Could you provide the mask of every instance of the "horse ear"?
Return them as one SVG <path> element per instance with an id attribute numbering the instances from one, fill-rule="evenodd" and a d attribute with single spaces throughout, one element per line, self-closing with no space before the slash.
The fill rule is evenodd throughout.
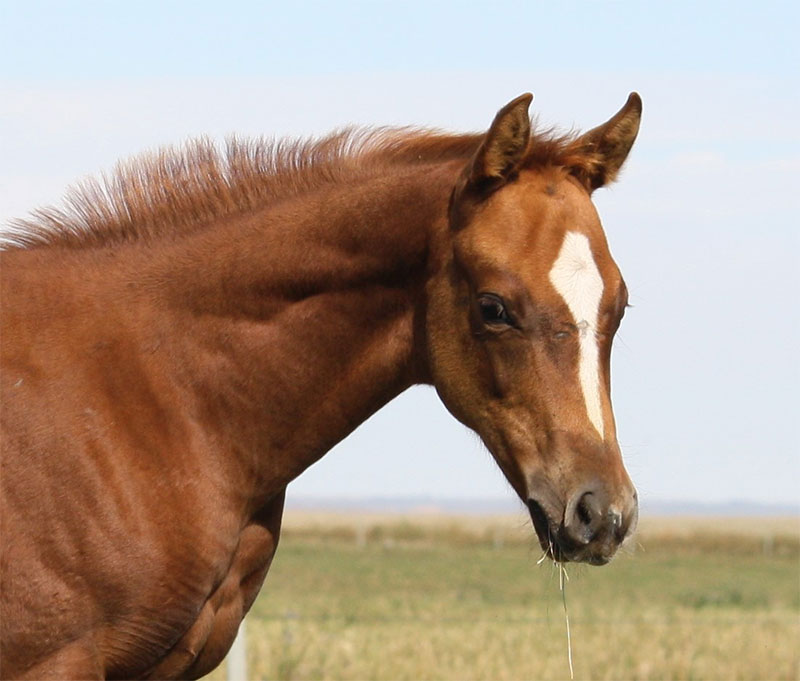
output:
<path id="1" fill-rule="evenodd" d="M 620 169 L 627 157 L 638 133 L 642 109 L 642 101 L 638 93 L 632 91 L 623 107 L 607 122 L 589 131 L 574 141 L 572 146 L 580 161 L 568 170 L 583 183 L 590 192 L 614 181 Z"/>
<path id="2" fill-rule="evenodd" d="M 466 183 L 481 193 L 492 191 L 505 183 L 517 168 L 526 151 L 530 136 L 530 121 L 528 109 L 533 97 L 529 92 L 516 98 L 500 109 L 467 169 Z"/>

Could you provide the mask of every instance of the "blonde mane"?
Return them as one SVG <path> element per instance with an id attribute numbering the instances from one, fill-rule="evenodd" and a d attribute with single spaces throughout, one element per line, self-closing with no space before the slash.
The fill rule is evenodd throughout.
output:
<path id="1" fill-rule="evenodd" d="M 29 218 L 12 221 L 3 243 L 4 248 L 33 248 L 50 247 L 85 248 L 184 234 L 220 218 L 257 209 L 288 198 L 296 197 L 327 185 L 356 180 L 383 170 L 468 158 L 476 151 L 483 134 L 447 134 L 436 131 L 401 128 L 368 129 L 348 129 L 311 141 L 229 138 L 222 149 L 208 138 L 192 139 L 180 147 L 168 147 L 121 162 L 111 174 L 86 180 L 69 190 L 62 205 L 35 210 Z M 587 164 L 591 160 L 574 154 L 573 136 L 558 136 L 549 132 L 532 135 L 526 166 Z"/>

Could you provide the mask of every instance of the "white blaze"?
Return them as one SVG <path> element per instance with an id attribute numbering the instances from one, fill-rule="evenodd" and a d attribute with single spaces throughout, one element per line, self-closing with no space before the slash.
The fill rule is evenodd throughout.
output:
<path id="1" fill-rule="evenodd" d="M 558 256 L 549 274 L 549 278 L 556 291 L 561 295 L 572 315 L 579 332 L 579 378 L 589 419 L 600 435 L 605 436 L 601 404 L 599 361 L 599 350 L 596 336 L 598 323 L 599 307 L 604 287 L 603 281 L 592 254 L 588 238 L 583 234 L 571 230 L 566 234 Z"/>

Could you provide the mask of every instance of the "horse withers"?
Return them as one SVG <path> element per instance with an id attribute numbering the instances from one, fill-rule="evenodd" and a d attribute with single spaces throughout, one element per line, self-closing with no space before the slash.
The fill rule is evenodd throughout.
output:
<path id="1" fill-rule="evenodd" d="M 637 135 L 642 101 L 633 93 L 615 117 L 581 136 L 561 136 L 531 131 L 528 94 L 502 107 L 486 134 L 466 135 L 404 130 L 350 131 L 305 144 L 231 140 L 224 152 L 202 140 L 122 165 L 114 176 L 74 191 L 63 209 L 44 209 L 16 225 L 0 257 L 2 294 L 2 539 L 0 675 L 7 678 L 192 678 L 204 675 L 222 660 L 265 577 L 277 546 L 286 485 L 374 412 L 412 384 L 433 384 L 450 412 L 480 435 L 517 494 L 527 505 L 541 545 L 555 561 L 607 562 L 636 524 L 637 500 L 618 447 L 609 391 L 611 342 L 627 304 L 626 288 L 591 200 L 592 192 L 614 180 Z"/>

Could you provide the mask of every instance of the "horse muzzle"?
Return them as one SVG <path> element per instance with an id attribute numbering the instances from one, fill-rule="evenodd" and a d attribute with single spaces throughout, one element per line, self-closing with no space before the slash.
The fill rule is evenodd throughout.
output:
<path id="1" fill-rule="evenodd" d="M 594 483 L 578 490 L 568 497 L 566 503 L 559 503 L 550 490 L 541 490 L 528 498 L 527 503 L 533 524 L 543 550 L 556 562 L 584 562 L 594 565 L 603 565 L 609 562 L 625 539 L 633 534 L 638 520 L 638 504 L 636 491 L 631 487 L 612 497 L 600 483 Z"/>

